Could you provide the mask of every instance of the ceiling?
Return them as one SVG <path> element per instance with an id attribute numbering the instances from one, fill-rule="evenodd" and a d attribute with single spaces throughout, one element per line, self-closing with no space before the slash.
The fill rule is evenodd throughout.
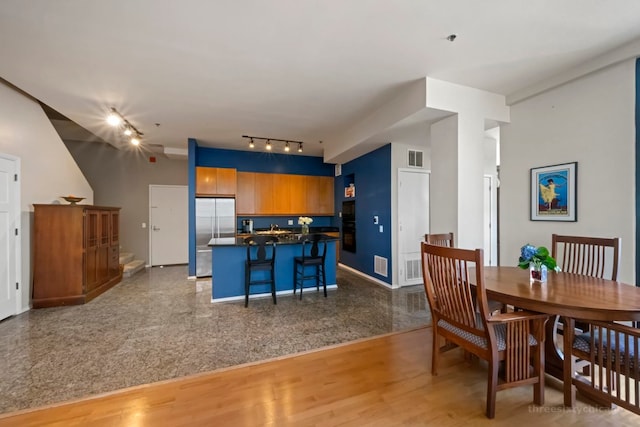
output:
<path id="1" fill-rule="evenodd" d="M 125 141 L 103 122 L 107 111 L 113 106 L 144 134 L 144 145 L 186 150 L 188 138 L 196 138 L 201 146 L 248 149 L 244 134 L 306 142 L 304 154 L 321 156 L 327 143 L 341 143 L 335 137 L 382 105 L 407 84 L 427 76 L 512 97 L 557 75 L 570 72 L 588 61 L 640 40 L 640 3 L 636 0 L 483 0 L 323 0 L 192 0 L 168 1 L 146 0 L 2 0 L 0 19 L 0 77 L 72 120 L 100 139 L 120 147 Z M 377 136 L 381 144 L 394 136 L 391 129 Z M 437 114 L 423 114 L 424 121 L 442 116 Z M 453 43 L 446 39 L 451 33 L 458 36 Z M 79 134 L 68 138 L 84 140 Z"/>

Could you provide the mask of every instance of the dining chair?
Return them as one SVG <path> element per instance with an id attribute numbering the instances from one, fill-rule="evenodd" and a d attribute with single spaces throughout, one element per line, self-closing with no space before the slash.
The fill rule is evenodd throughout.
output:
<path id="1" fill-rule="evenodd" d="M 572 405 L 575 400 L 574 381 L 574 375 L 580 370 L 580 377 L 589 377 L 595 372 L 613 374 L 612 369 L 606 370 L 603 367 L 607 364 L 606 349 L 615 350 L 616 345 L 614 339 L 610 340 L 608 346 L 605 334 L 605 344 L 603 348 L 601 334 L 603 325 L 586 320 L 566 319 L 562 331 L 563 338 L 565 395 Z M 616 281 L 619 267 L 620 243 L 620 238 L 608 238 L 560 235 L 552 234 L 552 254 L 561 270 L 568 273 L 584 275 Z M 559 324 L 559 316 L 555 316 L 553 329 L 555 341 L 560 329 Z M 603 390 L 615 388 L 615 384 L 609 381 L 614 377 L 604 377 L 607 383 Z M 615 324 L 611 324 L 607 331 L 615 330 Z M 594 369 L 596 364 L 601 368 Z M 623 353 L 626 346 L 622 346 Z"/>
<path id="2" fill-rule="evenodd" d="M 487 418 L 495 418 L 496 391 L 518 386 L 533 384 L 533 402 L 541 406 L 544 402 L 544 326 L 549 315 L 521 311 L 509 313 L 490 313 L 484 282 L 483 249 L 469 250 L 433 245 L 423 242 L 421 246 L 423 281 L 433 320 L 432 357 L 432 375 L 437 375 L 440 354 L 458 346 L 488 362 L 488 374 L 486 412 Z M 503 381 L 498 381 L 499 365 L 504 362 Z M 475 280 L 470 280 L 470 267 L 475 267 Z M 476 299 L 472 297 L 473 288 L 471 282 L 475 282 Z M 439 337 L 445 338 L 445 344 L 440 346 Z"/>
<path id="3" fill-rule="evenodd" d="M 425 241 L 430 244 L 447 247 L 455 247 L 454 235 L 453 231 L 448 233 L 432 234 L 425 234 Z"/>
<path id="4" fill-rule="evenodd" d="M 276 296 L 275 269 L 276 247 L 277 237 L 273 236 L 266 236 L 254 235 L 243 240 L 247 246 L 245 266 L 245 307 L 248 307 L 248 303 L 250 291 L 250 287 L 254 285 L 270 285 L 273 303 L 277 305 Z M 265 275 L 264 273 L 257 278 L 252 278 L 252 272 L 269 272 Z"/>
<path id="5" fill-rule="evenodd" d="M 449 232 L 447 233 L 425 234 L 425 241 L 430 244 L 447 247 L 455 248 L 455 241 L 453 232 Z M 490 312 L 498 311 L 505 312 L 508 311 L 506 305 L 498 301 L 492 300 L 488 301 Z"/>
<path id="6" fill-rule="evenodd" d="M 322 283 L 324 292 L 324 297 L 327 298 L 326 277 L 325 264 L 327 248 L 327 243 L 323 234 L 313 234 L 306 237 L 302 244 L 302 252 L 300 257 L 294 257 L 294 269 L 293 292 L 295 296 L 298 285 L 300 289 L 300 299 L 302 299 L 302 293 L 306 281 L 314 279 L 317 290 L 319 291 L 320 282 Z M 309 267 L 313 268 L 312 273 L 307 273 Z"/>

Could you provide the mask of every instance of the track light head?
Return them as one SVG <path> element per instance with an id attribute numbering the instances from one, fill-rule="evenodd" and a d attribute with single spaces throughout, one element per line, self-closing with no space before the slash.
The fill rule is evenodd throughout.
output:
<path id="1" fill-rule="evenodd" d="M 250 138 L 249 148 L 252 148 L 252 150 L 255 146 L 253 138 Z"/>
<path id="2" fill-rule="evenodd" d="M 119 113 L 114 109 L 116 108 L 111 108 L 111 112 L 107 116 L 106 120 L 108 124 L 114 127 L 118 126 L 122 124 L 123 120 Z"/>
<path id="3" fill-rule="evenodd" d="M 140 139 L 137 137 L 132 137 L 130 141 L 132 145 L 137 146 L 140 144 Z"/>
<path id="4" fill-rule="evenodd" d="M 125 136 L 130 136 L 134 133 L 133 132 L 130 126 L 126 126 L 123 132 Z"/>
<path id="5" fill-rule="evenodd" d="M 302 143 L 301 141 L 298 145 L 299 145 L 298 148 L 298 150 L 296 150 L 300 153 L 303 152 L 303 148 Z"/>
<path id="6" fill-rule="evenodd" d="M 272 146 L 270 140 L 267 139 L 266 145 L 265 149 L 270 151 L 272 148 Z"/>
<path id="7" fill-rule="evenodd" d="M 289 142 L 287 141 L 285 145 L 284 151 L 287 152 L 291 151 L 290 150 Z"/>

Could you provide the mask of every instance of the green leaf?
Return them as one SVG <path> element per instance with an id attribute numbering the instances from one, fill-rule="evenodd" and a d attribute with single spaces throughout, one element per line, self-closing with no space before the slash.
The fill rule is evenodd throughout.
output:
<path id="1" fill-rule="evenodd" d="M 542 246 L 537 249 L 536 255 L 543 259 L 547 257 L 549 257 L 549 252 L 547 248 Z"/>

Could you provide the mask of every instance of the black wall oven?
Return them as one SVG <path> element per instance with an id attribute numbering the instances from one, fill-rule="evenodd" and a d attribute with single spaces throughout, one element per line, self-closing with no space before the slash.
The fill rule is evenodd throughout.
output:
<path id="1" fill-rule="evenodd" d="M 355 201 L 351 200 L 342 202 L 342 249 L 354 253 L 356 252 L 356 232 L 355 209 Z"/>

